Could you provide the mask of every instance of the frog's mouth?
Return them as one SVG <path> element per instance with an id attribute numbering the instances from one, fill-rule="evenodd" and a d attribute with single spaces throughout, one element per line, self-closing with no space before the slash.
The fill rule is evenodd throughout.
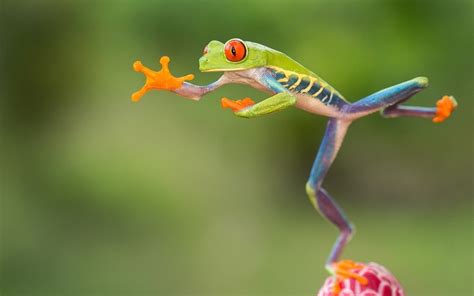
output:
<path id="1" fill-rule="evenodd" d="M 214 69 L 205 69 L 200 67 L 199 69 L 200 71 L 205 73 L 208 72 L 224 72 L 239 71 L 244 70 L 244 68 L 240 68 L 226 69 L 222 69 L 218 68 Z"/>
<path id="2" fill-rule="evenodd" d="M 234 64 L 236 65 L 231 65 L 231 67 L 222 67 L 222 64 L 216 65 L 210 61 L 207 57 L 208 56 L 202 56 L 199 60 L 199 70 L 202 72 L 225 72 L 236 71 L 245 70 L 245 68 L 240 65 Z"/>

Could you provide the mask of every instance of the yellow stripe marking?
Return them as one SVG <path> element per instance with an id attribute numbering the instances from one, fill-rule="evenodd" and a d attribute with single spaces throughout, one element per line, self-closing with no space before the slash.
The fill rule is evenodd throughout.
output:
<path id="1" fill-rule="evenodd" d="M 314 95 L 313 93 L 313 97 L 317 97 L 323 90 L 325 88 L 323 84 L 321 82 L 321 87 Z"/>
<path id="2" fill-rule="evenodd" d="M 298 80 L 291 86 L 287 89 L 291 90 L 294 89 L 301 83 L 302 77 L 300 76 L 298 76 Z"/>
<path id="3" fill-rule="evenodd" d="M 288 82 L 289 78 L 292 74 L 296 74 L 299 77 L 298 73 L 282 69 L 283 68 L 275 67 L 270 67 L 272 68 L 279 72 L 283 73 L 286 76 L 277 80 L 280 83 L 284 83 Z"/>
<path id="4" fill-rule="evenodd" d="M 307 86 L 309 87 L 307 87 L 300 92 L 302 93 L 306 93 L 310 90 L 313 85 L 313 84 L 318 80 L 310 76 L 308 76 L 310 79 L 310 84 Z"/>

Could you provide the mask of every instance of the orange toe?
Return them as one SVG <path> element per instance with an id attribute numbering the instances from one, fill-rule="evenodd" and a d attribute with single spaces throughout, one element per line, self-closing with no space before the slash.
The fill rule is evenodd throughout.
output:
<path id="1" fill-rule="evenodd" d="M 340 291 L 340 283 L 346 279 L 351 278 L 357 281 L 362 285 L 368 285 L 368 279 L 356 273 L 356 271 L 361 270 L 364 266 L 351 260 L 341 260 L 341 261 L 334 263 L 332 267 L 333 272 L 336 278 L 334 284 L 333 289 L 333 293 L 337 296 Z"/>
<path id="2" fill-rule="evenodd" d="M 247 97 L 242 100 L 242 104 L 246 107 L 254 105 L 255 103 L 251 98 Z"/>
<path id="3" fill-rule="evenodd" d="M 235 101 L 225 97 L 221 99 L 221 104 L 222 108 L 230 108 L 234 112 L 241 110 L 247 107 L 255 104 L 253 100 L 247 97 L 241 100 L 235 100 Z"/>
<path id="4" fill-rule="evenodd" d="M 433 117 L 432 121 L 436 123 L 439 123 L 450 117 L 452 113 L 455 109 L 457 107 L 457 103 L 453 96 L 442 96 L 444 97 L 437 101 L 436 106 L 436 113 L 435 117 Z"/>
<path id="5" fill-rule="evenodd" d="M 222 108 L 229 108 L 233 110 L 234 112 L 241 109 L 242 108 L 238 101 L 234 101 L 225 97 L 224 96 L 221 100 L 221 104 Z"/>

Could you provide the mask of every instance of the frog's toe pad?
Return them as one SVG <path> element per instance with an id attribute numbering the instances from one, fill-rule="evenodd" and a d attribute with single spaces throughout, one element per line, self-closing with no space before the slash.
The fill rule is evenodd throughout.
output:
<path id="1" fill-rule="evenodd" d="M 131 96 L 132 101 L 134 102 L 138 102 L 141 98 L 147 91 L 148 90 L 144 87 L 142 88 L 138 91 L 134 92 Z"/>
<path id="2" fill-rule="evenodd" d="M 437 101 L 436 106 L 436 114 L 433 118 L 432 121 L 436 123 L 439 123 L 450 117 L 452 113 L 456 108 L 458 104 L 453 96 L 442 96 L 444 97 Z"/>
<path id="3" fill-rule="evenodd" d="M 168 70 L 168 66 L 170 61 L 170 58 L 167 56 L 162 56 L 160 59 L 160 63 L 163 69 L 164 69 Z"/>
<path id="4" fill-rule="evenodd" d="M 133 63 L 133 67 L 134 71 L 139 72 L 141 72 L 143 68 L 143 63 L 142 65 L 141 61 L 136 61 Z"/>

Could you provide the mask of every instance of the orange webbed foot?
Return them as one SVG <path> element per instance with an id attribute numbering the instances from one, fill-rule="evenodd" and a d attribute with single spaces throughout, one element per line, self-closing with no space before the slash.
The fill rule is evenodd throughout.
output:
<path id="1" fill-rule="evenodd" d="M 228 108 L 232 109 L 233 112 L 239 111 L 247 107 L 254 105 L 255 103 L 252 99 L 247 97 L 241 100 L 235 100 L 235 101 L 224 97 L 224 98 L 221 99 L 221 104 L 222 108 Z"/>
<path id="2" fill-rule="evenodd" d="M 335 278 L 333 289 L 333 294 L 338 295 L 340 291 L 340 283 L 348 278 L 352 278 L 358 282 L 362 285 L 368 285 L 368 279 L 356 273 L 356 271 L 361 270 L 364 266 L 363 264 L 357 263 L 351 260 L 342 260 L 333 264 L 329 267 L 330 271 L 334 274 Z"/>
<path id="3" fill-rule="evenodd" d="M 194 79 L 194 75 L 190 74 L 180 77 L 176 77 L 171 74 L 169 70 L 169 65 L 170 59 L 167 55 L 160 58 L 160 62 L 162 69 L 158 71 L 154 71 L 145 66 L 139 61 L 134 62 L 133 69 L 137 72 L 141 72 L 145 75 L 146 79 L 145 85 L 137 92 L 133 93 L 131 97 L 133 101 L 139 101 L 142 96 L 150 89 L 175 90 L 181 87 L 184 81 Z"/>
<path id="4" fill-rule="evenodd" d="M 451 113 L 456 109 L 457 105 L 457 103 L 453 96 L 442 96 L 444 97 L 437 101 L 436 106 L 436 113 L 435 117 L 433 117 L 432 121 L 436 123 L 439 123 L 450 117 Z"/>

